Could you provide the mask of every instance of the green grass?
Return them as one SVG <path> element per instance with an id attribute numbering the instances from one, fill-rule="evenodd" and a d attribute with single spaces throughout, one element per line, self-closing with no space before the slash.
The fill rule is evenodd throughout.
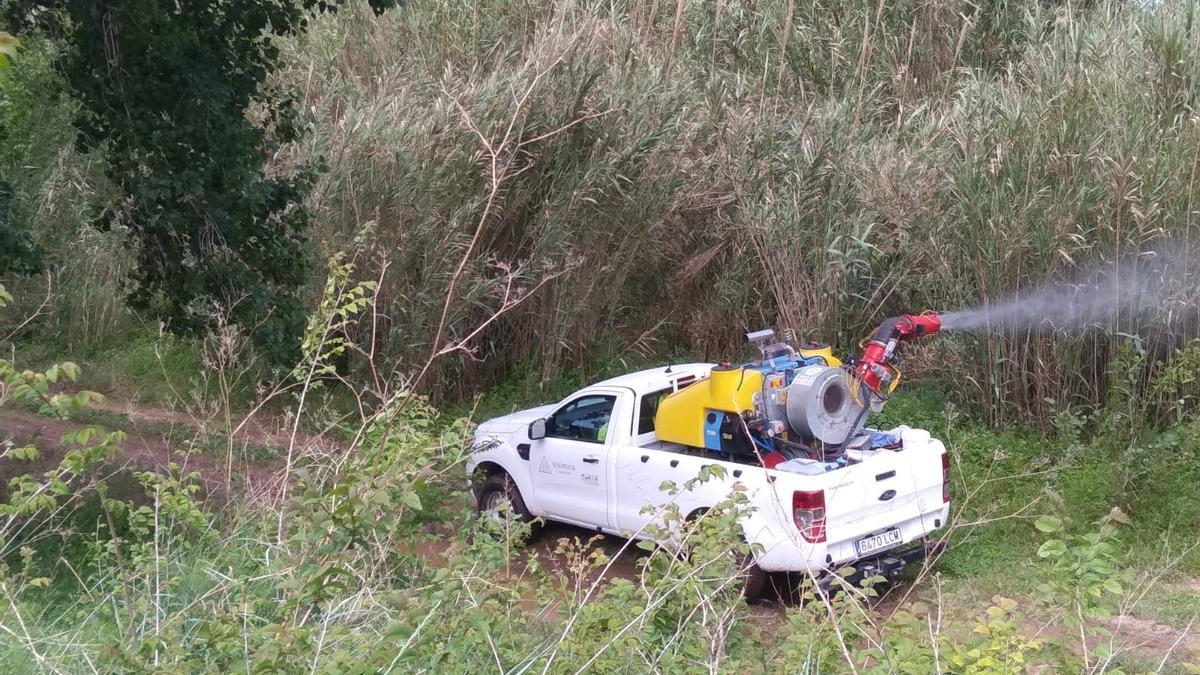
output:
<path id="1" fill-rule="evenodd" d="M 1200 623 L 1200 581 L 1195 577 L 1182 577 L 1178 575 L 1167 575 L 1165 579 L 1150 590 L 1137 608 L 1138 614 L 1161 623 L 1177 626 L 1184 626 L 1194 620 Z"/>
<path id="2" fill-rule="evenodd" d="M 882 427 L 903 423 L 927 428 L 945 441 L 956 458 L 955 513 L 965 519 L 1005 516 L 1040 498 L 1039 505 L 1024 518 L 1000 520 L 954 536 L 953 545 L 937 566 L 940 586 L 924 585 L 914 598 L 928 609 L 940 601 L 950 639 L 971 640 L 973 622 L 983 618 L 996 595 L 1017 599 L 1022 613 L 1020 630 L 1035 631 L 1051 613 L 1038 588 L 1047 570 L 1035 552 L 1045 537 L 1032 526 L 1032 518 L 1043 513 L 1067 514 L 1071 532 L 1089 531 L 1092 516 L 1122 502 L 1123 494 L 1115 491 L 1119 473 L 1097 448 L 1070 449 L 1067 441 L 1042 432 L 1018 429 L 998 431 L 956 409 L 934 381 L 910 383 L 871 424 Z M 214 544 L 172 553 L 170 612 L 187 613 L 186 603 L 206 597 L 215 582 L 210 570 L 220 569 L 221 578 L 270 577 L 261 560 L 243 560 L 241 556 L 263 556 L 254 541 L 273 532 L 274 521 L 259 523 L 251 513 L 242 513 L 238 526 Z M 89 604 L 86 591 L 68 577 L 67 560 L 92 584 L 95 571 L 87 567 L 91 554 L 85 549 L 58 550 L 49 539 L 37 547 L 34 560 L 52 577 L 52 593 L 26 589 L 20 605 L 37 629 L 49 631 L 60 625 L 76 626 Z M 412 487 L 425 507 L 388 532 L 406 541 L 428 535 L 429 529 L 466 528 L 468 509 L 463 509 L 463 493 L 455 486 L 421 483 Z M 411 570 L 425 564 L 402 546 L 385 557 L 384 567 L 392 571 L 379 589 L 392 593 L 406 590 L 406 602 L 424 610 L 446 574 L 438 565 L 415 576 Z M 531 379 L 520 379 L 489 395 L 493 408 L 522 407 L 640 364 L 613 366 L 602 360 L 593 368 L 528 389 Z M 1191 620 L 1199 587 L 1183 571 L 1150 592 L 1136 610 L 1138 616 L 1181 627 Z M 1126 534 L 1129 547 L 1123 561 L 1134 574 L 1153 571 L 1152 561 L 1135 552 L 1143 530 L 1155 535 L 1155 513 L 1135 514 Z M 142 426 L 120 414 L 103 411 L 82 414 L 80 421 L 146 433 L 171 434 L 181 431 L 175 426 L 153 423 Z M 121 641 L 113 632 L 114 620 L 91 620 L 78 627 L 77 639 L 105 645 Z M 17 673 L 29 667 L 29 657 L 18 640 L 0 640 L 0 664 Z M 261 579 L 243 586 L 257 607 L 266 609 L 277 592 Z M 67 529 L 95 531 L 96 510 L 81 509 Z M 316 509 L 326 509 L 332 496 L 315 493 L 308 498 Z M 982 488 L 969 504 L 964 497 L 988 477 L 1000 479 Z M 1121 663 L 1143 665 L 1145 654 L 1123 655 Z M 1196 538 L 1194 529 L 1174 533 L 1182 541 Z M 535 585 L 525 592 L 534 596 L 547 590 Z M 1042 474 L 1016 478 L 1033 467 Z M 213 527 L 225 527 L 226 518 L 218 518 Z M 347 525 L 355 532 L 365 520 Z"/>
<path id="3" fill-rule="evenodd" d="M 71 350 L 56 340 L 22 340 L 14 346 L 14 362 L 23 368 L 41 368 L 56 362 L 75 361 L 81 368 L 81 378 L 77 383 L 77 387 L 93 390 L 119 400 L 168 407 L 186 398 L 202 382 L 201 346 L 195 341 L 136 331 L 127 335 L 115 345 L 98 349 L 84 348 Z"/>
<path id="4" fill-rule="evenodd" d="M 93 386 L 119 399 L 145 403 L 162 403 L 176 400 L 194 387 L 201 371 L 199 346 L 193 341 L 148 335 L 89 357 L 82 365 L 87 378 L 81 384 Z"/>

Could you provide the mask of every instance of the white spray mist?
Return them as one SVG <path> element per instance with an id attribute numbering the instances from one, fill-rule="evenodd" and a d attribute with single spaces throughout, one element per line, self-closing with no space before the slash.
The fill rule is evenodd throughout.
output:
<path id="1" fill-rule="evenodd" d="M 1042 328 L 1062 330 L 1078 330 L 1091 326 L 1109 326 L 1125 328 L 1150 324 L 1177 329 L 1186 325 L 1197 326 L 1197 301 L 1200 296 L 1200 258 L 1181 250 L 1166 252 L 1158 250 L 1145 252 L 1072 275 L 1066 279 L 1014 294 L 1000 301 L 969 308 L 941 313 L 942 329 L 949 331 L 985 331 Z"/>

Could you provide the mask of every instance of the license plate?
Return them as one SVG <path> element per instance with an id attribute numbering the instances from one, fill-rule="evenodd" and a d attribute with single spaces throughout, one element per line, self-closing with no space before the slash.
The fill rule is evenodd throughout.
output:
<path id="1" fill-rule="evenodd" d="M 882 533 L 861 539 L 854 543 L 856 554 L 861 557 L 894 547 L 902 542 L 902 535 L 899 529 L 893 529 Z"/>

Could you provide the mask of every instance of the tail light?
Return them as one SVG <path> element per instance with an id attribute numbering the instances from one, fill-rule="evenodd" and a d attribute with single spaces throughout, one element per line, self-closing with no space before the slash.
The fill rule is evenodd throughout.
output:
<path id="1" fill-rule="evenodd" d="M 821 543 L 826 541 L 826 523 L 825 498 L 824 491 L 794 491 L 793 496 L 793 511 L 794 521 L 802 536 L 808 543 Z"/>
<path id="2" fill-rule="evenodd" d="M 941 456 L 942 471 L 943 475 L 942 488 L 942 493 L 943 503 L 950 503 L 950 463 L 948 453 L 943 453 Z"/>

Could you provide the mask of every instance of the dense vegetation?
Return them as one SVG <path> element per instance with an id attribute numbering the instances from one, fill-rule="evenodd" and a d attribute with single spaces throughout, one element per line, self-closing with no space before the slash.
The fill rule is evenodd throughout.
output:
<path id="1" fill-rule="evenodd" d="M 258 100 L 230 134 L 269 158 L 268 184 L 325 164 L 306 202 L 319 259 L 349 247 L 371 223 L 362 276 L 377 279 L 379 316 L 355 338 L 372 337 L 379 365 L 409 373 L 527 289 L 546 283 L 475 336 L 472 353 L 443 358 L 417 386 L 439 400 L 454 400 L 507 378 L 526 363 L 549 378 L 605 349 L 617 357 L 676 349 L 711 358 L 737 351 L 742 330 L 771 323 L 851 349 L 874 321 L 891 312 L 976 305 L 1099 262 L 1191 239 L 1198 159 L 1195 5 L 1163 3 L 1151 12 L 1118 1 L 1081 9 L 1070 4 L 1005 2 L 964 11 L 952 3 L 718 3 L 546 3 L 422 3 L 378 16 L 359 4 L 309 21 L 312 29 L 267 43 L 282 54 L 254 62 L 280 65 L 264 89 L 214 97 L 226 108 Z M 204 274 L 177 274 L 144 245 L 152 220 L 137 217 L 101 236 L 85 227 L 106 206 L 138 203 L 100 174 L 137 176 L 114 138 L 102 158 L 70 149 L 80 111 L 64 95 L 64 77 L 48 67 L 62 47 L 32 37 L 10 97 L 31 99 L 6 110 L 8 133 L 31 141 L 5 147 L 4 174 L 13 185 L 12 223 L 50 256 L 60 295 L 97 292 L 101 306 L 65 296 L 37 327 L 78 350 L 121 344 L 138 319 L 118 308 L 124 294 L 146 306 L 149 273 L 173 284 L 209 284 Z M 1045 421 L 1062 405 L 1099 402 L 1117 339 L 1101 330 L 1072 335 L 1033 329 L 944 344 L 921 369 L 946 376 L 994 422 L 1017 418 Z M 192 180 L 183 174 L 165 181 L 184 190 L 215 190 L 201 201 L 220 200 L 228 247 L 269 245 L 252 233 L 291 199 L 255 198 L 252 177 Z M 263 265 L 272 255 L 211 256 L 213 282 L 227 291 L 167 290 L 162 300 L 177 310 L 135 316 L 170 318 L 169 328 L 212 326 L 202 307 L 230 305 L 229 288 L 251 294 L 252 280 L 228 265 Z M 163 205 L 154 218 L 186 219 L 163 230 L 176 259 L 200 258 L 196 198 L 176 199 L 172 190 L 150 190 Z M 204 125 L 228 118 L 203 105 L 196 122 L 167 126 L 192 153 L 207 153 L 188 170 L 219 172 L 237 153 L 206 145 Z M 1121 328 L 1147 337 L 1147 378 L 1197 325 L 1159 329 L 1152 323 Z M 259 140 L 295 138 L 269 111 L 293 96 L 310 129 L 300 142 L 277 147 Z M 242 52 L 214 50 L 186 81 L 209 82 Z M 111 112 L 118 87 L 86 91 Z M 322 285 L 323 267 L 310 263 L 309 301 Z M 125 241 L 147 259 L 134 266 L 117 252 Z M 279 275 L 299 264 L 291 253 L 264 273 Z M 44 294 L 36 285 L 17 296 L 36 308 Z M 95 64 L 99 45 L 66 60 Z M 362 377 L 365 364 L 352 358 L 348 371 Z M 101 316 L 79 327 L 84 310 Z"/>
<path id="2" fill-rule="evenodd" d="M 955 521 L 947 555 L 878 611 L 857 593 L 793 603 L 765 616 L 736 597 L 726 554 L 736 537 L 737 494 L 694 527 L 688 556 L 642 551 L 630 573 L 595 581 L 616 550 L 568 537 L 519 548 L 529 532 L 473 518 L 460 486 L 472 418 L 552 398 L 601 375 L 666 358 L 736 358 L 742 331 L 770 323 L 851 351 L 869 326 L 891 313 L 989 302 L 1104 261 L 1190 246 L 1200 187 L 1200 35 L 1194 2 L 794 2 L 677 0 L 410 2 L 381 13 L 362 2 L 0 2 L 22 45 L 0 44 L 0 406 L 70 431 L 63 438 L 13 437 L 0 463 L 9 482 L 0 509 L 0 669 L 23 670 L 406 671 L 1016 672 L 1038 665 L 1068 671 L 1183 669 L 1200 657 L 1191 639 L 1200 569 L 1200 430 L 1194 421 L 1200 365 L 1195 289 L 1181 288 L 1163 310 L 1077 332 L 1035 328 L 942 338 L 913 353 L 909 369 L 930 379 L 892 402 L 879 423 L 923 425 L 944 438 L 955 456 Z M 185 411 L 201 428 L 190 436 L 169 432 L 175 465 L 117 470 L 142 420 L 96 409 L 90 390 Z M 258 450 L 236 442 L 249 412 L 279 416 L 283 433 Z M 1126 617 L 1158 619 L 1176 630 L 1150 650 L 1130 647 Z"/>

